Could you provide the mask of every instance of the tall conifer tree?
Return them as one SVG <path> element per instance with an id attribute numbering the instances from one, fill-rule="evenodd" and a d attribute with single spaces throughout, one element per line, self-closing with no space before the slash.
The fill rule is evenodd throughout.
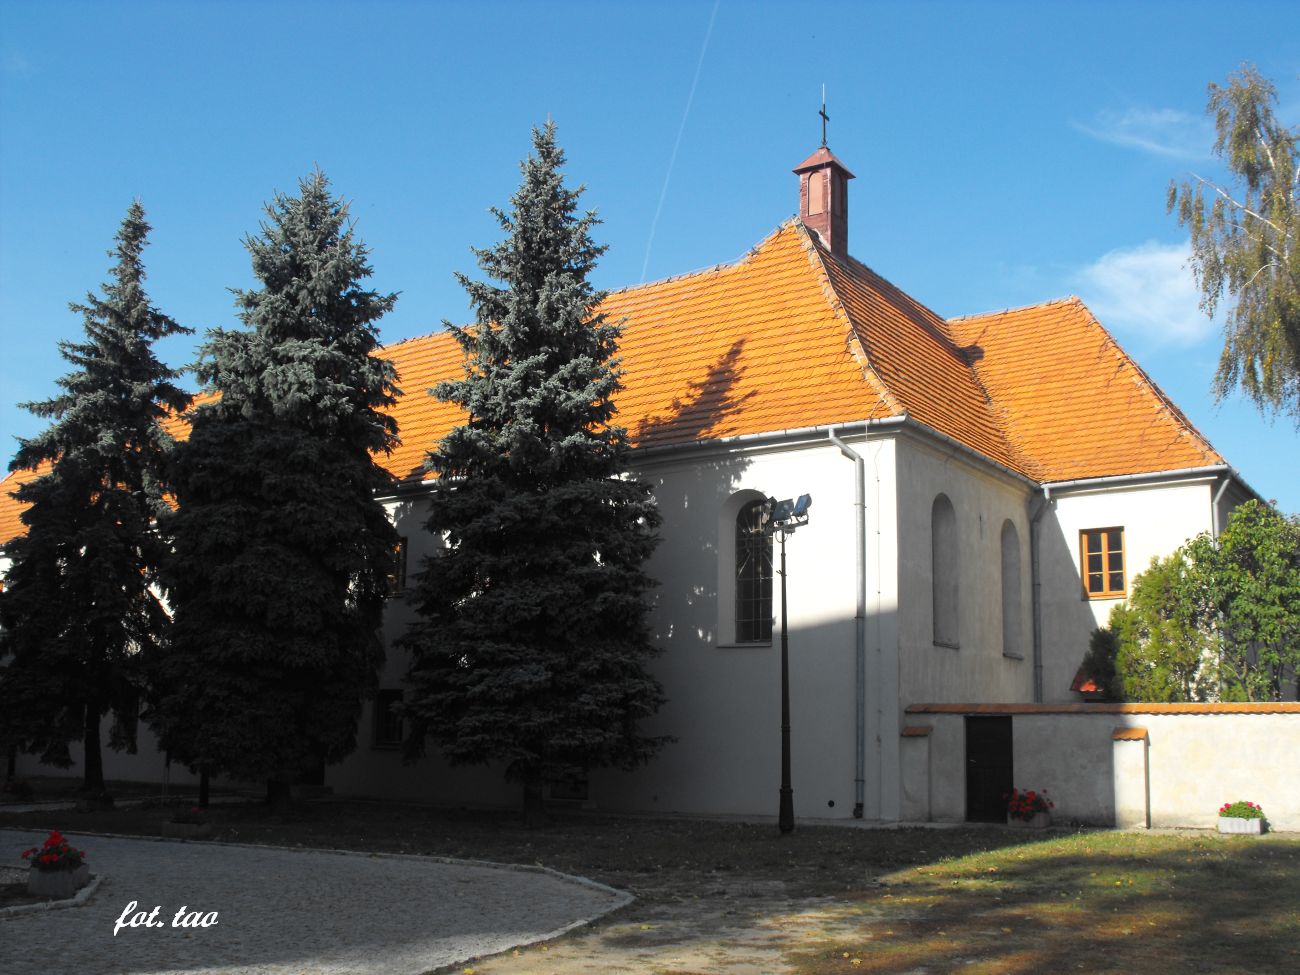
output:
<path id="1" fill-rule="evenodd" d="M 384 411 L 398 394 L 392 363 L 373 355 L 379 344 L 375 323 L 397 299 L 362 287 L 372 272 L 364 245 L 354 238 L 345 203 L 331 196 L 326 176 L 318 172 L 300 182 L 298 197 L 275 196 L 259 236 L 245 239 L 260 288 L 235 294 L 247 331 L 212 330 L 201 353 L 198 375 L 219 398 L 196 409 L 190 439 L 178 448 L 175 479 L 179 510 L 167 527 L 176 552 L 167 580 L 175 615 L 172 640 L 152 671 L 161 695 L 152 721 L 166 747 L 186 764 L 268 782 L 268 796 L 277 803 L 285 802 L 292 777 L 340 759 L 353 749 L 362 697 L 373 689 L 383 654 L 379 631 L 396 535 L 375 495 L 391 486 L 389 477 L 373 458 L 396 444 L 396 424 Z"/>
<path id="2" fill-rule="evenodd" d="M 411 656 L 407 712 L 414 720 L 410 749 L 417 753 L 430 735 L 453 763 L 502 762 L 508 779 L 523 783 L 526 819 L 540 819 L 543 782 L 581 775 L 593 767 L 630 767 L 648 758 L 662 741 L 643 735 L 636 726 L 662 703 L 662 689 L 644 667 L 654 651 L 647 636 L 645 561 L 656 543 L 659 518 L 646 484 L 626 476 L 628 453 L 625 430 L 611 425 L 620 375 L 615 358 L 619 329 L 595 310 L 604 297 L 588 280 L 603 249 L 590 240 L 595 214 L 577 214 L 580 190 L 565 189 L 560 168 L 565 160 L 551 123 L 533 133 L 533 148 L 509 214 L 493 209 L 507 237 L 496 246 L 475 252 L 480 267 L 497 285 L 457 275 L 475 310 L 475 325 L 451 329 L 466 355 L 466 378 L 438 385 L 433 394 L 464 409 L 468 417 L 429 455 L 428 469 L 437 476 L 427 529 L 447 547 L 428 561 L 412 598 L 422 617 L 402 641 Z"/>
<path id="3" fill-rule="evenodd" d="M 174 383 L 178 374 L 161 363 L 152 349 L 155 340 L 189 331 L 156 309 L 145 292 L 142 254 L 150 228 L 138 200 L 130 206 L 109 256 L 117 259 L 101 297 L 89 294 L 85 303 L 70 306 L 83 317 L 85 341 L 60 343 L 61 354 L 75 369 L 58 381 L 62 391 L 50 400 L 23 405 L 34 414 L 53 420 L 44 432 L 22 443 L 9 469 L 49 469 L 17 490 L 27 533 L 5 546 L 11 564 L 0 600 L 0 685 L 0 740 L 9 740 L 56 766 L 70 766 L 69 742 L 83 741 L 85 793 L 104 796 L 100 726 L 106 714 L 115 717 L 110 746 L 134 749 L 141 660 L 162 638 L 168 618 L 152 587 L 163 551 L 150 523 L 165 510 L 162 474 L 172 440 L 160 424 L 167 413 L 184 411 L 191 398 Z"/>

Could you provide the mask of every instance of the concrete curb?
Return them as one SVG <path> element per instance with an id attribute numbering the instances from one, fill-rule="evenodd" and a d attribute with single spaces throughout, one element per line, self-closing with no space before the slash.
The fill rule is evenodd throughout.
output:
<path id="1" fill-rule="evenodd" d="M 30 904 L 16 905 L 0 909 L 0 919 L 20 915 L 74 907 L 84 904 L 97 890 L 104 878 L 102 874 L 91 875 L 90 881 L 71 898 L 46 901 Z"/>

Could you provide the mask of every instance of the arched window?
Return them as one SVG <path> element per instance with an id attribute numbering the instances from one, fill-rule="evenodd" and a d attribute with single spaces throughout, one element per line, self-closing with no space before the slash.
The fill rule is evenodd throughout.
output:
<path id="1" fill-rule="evenodd" d="M 959 572 L 956 518 L 954 508 L 946 495 L 939 494 L 932 505 L 932 563 L 933 643 L 955 649 L 959 647 L 959 597 L 958 588 Z"/>
<path id="2" fill-rule="evenodd" d="M 1002 639 L 1004 655 L 1020 657 L 1023 651 L 1021 637 L 1022 632 L 1021 619 L 1022 608 L 1021 595 L 1021 556 L 1018 532 L 1010 519 L 1003 522 L 1001 533 Z"/>
<path id="3" fill-rule="evenodd" d="M 826 209 L 826 193 L 827 187 L 826 183 L 827 175 L 825 170 L 813 171 L 809 176 L 808 189 L 808 211 L 810 215 L 823 213 Z"/>
<path id="4" fill-rule="evenodd" d="M 735 638 L 737 643 L 758 642 L 770 642 L 772 634 L 772 539 L 760 529 L 760 514 L 764 501 L 754 500 L 744 505 L 738 513 L 735 524 Z"/>

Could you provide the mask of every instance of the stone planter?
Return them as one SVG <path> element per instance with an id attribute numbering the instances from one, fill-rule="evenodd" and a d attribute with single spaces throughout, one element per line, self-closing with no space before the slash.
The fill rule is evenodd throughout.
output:
<path id="1" fill-rule="evenodd" d="M 1218 821 L 1218 832 L 1225 833 L 1260 835 L 1263 831 L 1263 818 L 1241 818 L 1219 816 Z"/>
<path id="2" fill-rule="evenodd" d="M 163 826 L 163 836 L 171 838 L 192 839 L 206 839 L 212 834 L 212 827 L 210 823 L 187 823 L 165 822 Z"/>
<path id="3" fill-rule="evenodd" d="M 84 864 L 73 870 L 42 870 L 29 866 L 27 887 L 30 894 L 51 899 L 66 899 L 72 897 L 78 890 L 89 882 L 90 875 L 88 865 Z"/>
<path id="4" fill-rule="evenodd" d="M 1050 812 L 1037 812 L 1032 819 L 1027 821 L 1019 818 L 1008 815 L 1007 820 L 1007 825 L 1012 827 L 1026 829 L 1043 829 L 1049 827 L 1051 823 L 1051 817 Z"/>

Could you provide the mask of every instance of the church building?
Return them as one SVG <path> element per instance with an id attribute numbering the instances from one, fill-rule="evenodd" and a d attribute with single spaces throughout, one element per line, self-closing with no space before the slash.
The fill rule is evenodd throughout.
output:
<path id="1" fill-rule="evenodd" d="M 1016 310 L 946 320 L 849 255 L 849 169 L 824 145 L 796 167 L 799 212 L 735 263 L 611 293 L 601 310 L 624 328 L 619 350 L 625 375 L 616 418 L 634 442 L 635 475 L 651 483 L 663 518 L 661 543 L 648 569 L 654 579 L 653 639 L 664 649 L 654 666 L 669 699 L 649 730 L 678 739 L 635 773 L 595 772 L 575 793 L 596 806 L 703 813 L 773 813 L 779 756 L 779 587 L 771 538 L 754 531 L 763 501 L 812 495 L 809 521 L 786 542 L 794 801 L 798 815 L 892 820 L 934 817 L 933 803 L 908 798 L 906 748 L 929 732 L 906 712 L 916 705 L 1044 704 L 1082 701 L 1072 687 L 1092 631 L 1125 596 L 1133 576 L 1201 531 L 1217 531 L 1231 509 L 1254 493 L 1076 297 Z M 354 793 L 516 801 L 498 771 L 405 767 L 395 749 L 401 728 L 384 710 L 399 697 L 407 662 L 394 653 L 388 661 L 369 744 L 329 776 L 337 788 Z M 413 569 L 433 545 L 424 535 L 423 454 L 459 420 L 456 407 L 409 393 L 395 408 L 403 442 L 389 464 L 404 486 L 388 503 Z M 421 390 L 461 373 L 461 350 L 449 334 L 439 333 L 387 347 L 407 390 Z M 390 641 L 405 630 L 412 612 L 396 599 L 387 619 Z"/>
<path id="2" fill-rule="evenodd" d="M 610 293 L 601 310 L 621 327 L 623 382 L 615 421 L 629 430 L 636 476 L 650 482 L 662 516 L 661 542 L 647 570 L 654 579 L 652 636 L 663 652 L 652 664 L 668 700 L 646 731 L 677 739 L 636 772 L 594 771 L 586 782 L 553 783 L 551 796 L 604 808 L 707 814 L 775 814 L 780 750 L 780 618 L 787 616 L 794 803 L 797 816 L 891 821 L 994 818 L 1007 785 L 1056 786 L 1022 779 L 1022 770 L 1064 779 L 1075 771 L 1036 759 L 1032 718 L 1087 708 L 1075 680 L 1090 637 L 1148 564 L 1201 532 L 1216 532 L 1253 491 L 1077 298 L 946 320 L 850 255 L 850 171 L 824 144 L 795 168 L 799 212 L 734 263 Z M 385 626 L 390 646 L 413 618 L 400 590 L 435 545 L 426 533 L 425 453 L 461 419 L 458 409 L 421 392 L 462 372 L 462 352 L 450 334 L 441 332 L 388 346 L 406 394 L 393 409 L 403 443 L 384 461 L 399 483 L 386 505 L 405 542 Z M 397 714 L 407 660 L 390 648 L 377 699 L 368 705 L 356 752 L 324 778 L 337 794 L 512 805 L 519 797 L 497 769 L 448 769 L 435 757 L 404 765 Z M 1111 728 L 1143 719 L 1104 715 L 1104 768 L 1091 790 L 1057 802 L 1079 821 L 1123 821 L 1120 745 Z M 788 538 L 785 608 L 771 538 L 755 529 L 764 501 L 811 495 L 808 522 Z M 106 754 L 107 773 L 157 779 L 145 747 L 137 757 Z M 10 479 L 0 506 L 4 538 L 18 529 Z"/>

